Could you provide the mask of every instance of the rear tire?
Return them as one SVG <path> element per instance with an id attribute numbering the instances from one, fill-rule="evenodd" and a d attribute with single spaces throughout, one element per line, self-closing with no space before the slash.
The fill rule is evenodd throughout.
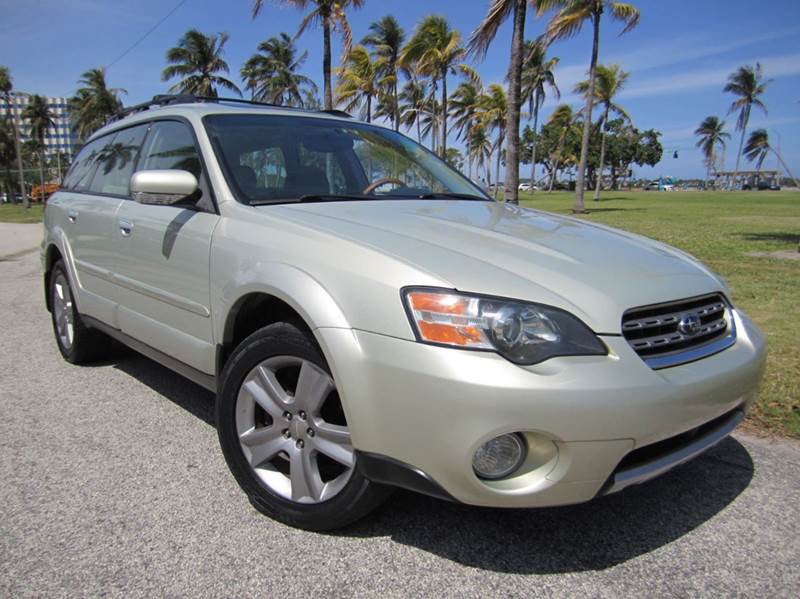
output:
<path id="1" fill-rule="evenodd" d="M 49 293 L 51 312 L 51 318 L 57 347 L 65 360 L 74 364 L 81 364 L 96 360 L 109 354 L 111 339 L 99 331 L 90 328 L 85 325 L 79 313 L 74 299 L 75 295 L 71 287 L 66 269 L 62 261 L 58 260 L 53 267 L 49 279 Z"/>
<path id="2" fill-rule="evenodd" d="M 359 471 L 340 401 L 328 365 L 310 334 L 292 323 L 275 323 L 253 333 L 235 349 L 224 370 L 216 403 L 217 429 L 222 450 L 231 472 L 256 509 L 269 517 L 295 527 L 315 531 L 324 531 L 343 527 L 363 517 L 379 505 L 389 494 L 389 488 L 369 481 Z"/>

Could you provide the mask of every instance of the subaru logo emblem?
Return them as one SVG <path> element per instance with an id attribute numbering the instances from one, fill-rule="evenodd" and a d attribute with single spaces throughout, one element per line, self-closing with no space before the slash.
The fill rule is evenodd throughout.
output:
<path id="1" fill-rule="evenodd" d="M 702 324 L 699 316 L 695 313 L 687 313 L 682 316 L 678 324 L 678 331 L 683 334 L 689 336 L 693 336 L 699 332 Z"/>

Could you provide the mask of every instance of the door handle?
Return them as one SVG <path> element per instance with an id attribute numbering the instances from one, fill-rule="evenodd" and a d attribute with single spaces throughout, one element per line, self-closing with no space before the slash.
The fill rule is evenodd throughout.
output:
<path id="1" fill-rule="evenodd" d="M 132 233 L 134 226 L 133 222 L 123 219 L 119 219 L 119 228 L 121 233 L 123 237 L 129 237 Z"/>
<path id="2" fill-rule="evenodd" d="M 77 219 L 78 215 L 77 211 L 73 209 L 68 209 L 67 214 L 68 219 L 71 223 L 75 223 Z"/>

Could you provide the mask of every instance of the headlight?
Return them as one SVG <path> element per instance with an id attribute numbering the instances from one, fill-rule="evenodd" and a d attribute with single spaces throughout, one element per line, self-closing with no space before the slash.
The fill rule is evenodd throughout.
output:
<path id="1" fill-rule="evenodd" d="M 535 364 L 556 356 L 585 355 L 607 355 L 607 348 L 586 325 L 571 314 L 554 307 L 531 303 L 459 293 L 454 291 L 423 288 L 406 288 L 402 294 L 413 327 L 419 341 L 429 343 L 476 350 L 495 351 L 513 363 L 524 365 Z"/>

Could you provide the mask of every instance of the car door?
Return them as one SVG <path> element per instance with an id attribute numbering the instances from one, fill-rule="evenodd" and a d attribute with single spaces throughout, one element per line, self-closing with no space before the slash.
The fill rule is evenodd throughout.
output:
<path id="1" fill-rule="evenodd" d="M 121 296 L 118 315 L 120 330 L 145 344 L 205 373 L 213 373 L 215 349 L 210 314 L 209 268 L 211 237 L 218 220 L 202 160 L 191 126 L 180 120 L 153 121 L 135 170 L 178 169 L 190 171 L 197 177 L 200 185 L 198 196 L 178 205 L 145 205 L 132 200 L 124 201 L 117 214 L 117 239 L 119 251 L 115 269 L 115 280 L 125 291 Z"/>
<path id="2" fill-rule="evenodd" d="M 113 326 L 116 318 L 117 289 L 113 281 L 113 271 L 115 260 L 115 235 L 116 213 L 123 200 L 121 194 L 101 194 L 93 183 L 98 170 L 107 168 L 107 149 L 112 143 L 117 134 L 113 133 L 94 140 L 85 145 L 79 153 L 64 182 L 63 187 L 48 204 L 48 217 L 53 225 L 63 229 L 66 242 L 61 249 L 69 263 L 78 304 L 81 313 L 98 319 Z"/>

